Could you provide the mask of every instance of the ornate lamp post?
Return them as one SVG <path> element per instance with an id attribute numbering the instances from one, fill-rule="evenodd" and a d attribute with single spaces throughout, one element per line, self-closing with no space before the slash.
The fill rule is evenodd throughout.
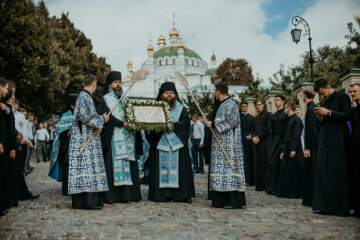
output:
<path id="1" fill-rule="evenodd" d="M 292 23 L 295 27 L 296 28 L 291 31 L 292 40 L 297 44 L 300 40 L 301 36 L 301 29 L 297 29 L 297 27 L 300 23 L 301 24 L 303 25 L 305 29 L 305 33 L 303 35 L 304 37 L 308 36 L 310 52 L 309 51 L 310 56 L 309 59 L 311 74 L 311 82 L 314 82 L 313 75 L 313 63 L 315 62 L 312 55 L 312 50 L 311 41 L 312 39 L 310 33 L 310 28 L 308 24 L 303 18 L 299 16 L 296 16 L 292 18 Z"/>

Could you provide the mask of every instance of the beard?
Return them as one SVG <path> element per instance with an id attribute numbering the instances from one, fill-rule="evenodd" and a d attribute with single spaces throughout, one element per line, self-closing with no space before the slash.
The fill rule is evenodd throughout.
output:
<path id="1" fill-rule="evenodd" d="M 123 91 L 121 87 L 117 87 L 119 88 L 114 88 L 113 90 L 115 94 L 119 97 L 122 95 Z"/>
<path id="2" fill-rule="evenodd" d="M 174 108 L 176 101 L 177 100 L 176 97 L 172 98 L 173 99 L 166 98 L 163 96 L 162 95 L 162 100 L 166 102 L 170 105 L 171 108 Z"/>

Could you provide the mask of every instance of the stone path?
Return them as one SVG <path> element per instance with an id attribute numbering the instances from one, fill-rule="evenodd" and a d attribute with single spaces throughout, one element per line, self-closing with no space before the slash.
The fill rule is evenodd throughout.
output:
<path id="1" fill-rule="evenodd" d="M 33 164 L 36 170 L 26 178 L 30 190 L 41 195 L 40 199 L 20 202 L 19 207 L 11 209 L 7 215 L 0 218 L 0 239 L 157 239 L 360 239 L 360 219 L 349 217 L 325 216 L 313 214 L 310 208 L 301 206 L 301 200 L 280 199 L 262 192 L 255 192 L 253 187 L 249 187 L 246 196 L 247 204 L 246 208 L 239 210 L 216 209 L 210 207 L 210 201 L 206 200 L 207 196 L 207 175 L 196 175 L 195 183 L 196 189 L 196 196 L 192 204 L 180 203 L 155 203 L 147 200 L 147 186 L 142 186 L 143 201 L 137 203 L 106 205 L 103 210 L 99 211 L 72 210 L 70 197 L 61 196 L 61 184 L 47 177 L 48 163 Z"/>

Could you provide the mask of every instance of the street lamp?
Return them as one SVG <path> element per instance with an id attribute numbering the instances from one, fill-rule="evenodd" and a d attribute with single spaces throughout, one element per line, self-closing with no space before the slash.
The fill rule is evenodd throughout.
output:
<path id="1" fill-rule="evenodd" d="M 311 82 L 314 82 L 313 75 L 313 65 L 315 61 L 314 60 L 312 56 L 312 50 L 311 41 L 312 39 L 310 33 L 310 28 L 308 24 L 302 17 L 296 16 L 292 18 L 292 23 L 295 27 L 296 28 L 291 31 L 292 40 L 297 44 L 300 40 L 301 36 L 301 29 L 297 29 L 297 27 L 300 23 L 301 24 L 304 26 L 305 30 L 305 32 L 303 36 L 308 36 L 310 52 L 309 53 L 310 56 L 309 59 L 311 74 Z"/>

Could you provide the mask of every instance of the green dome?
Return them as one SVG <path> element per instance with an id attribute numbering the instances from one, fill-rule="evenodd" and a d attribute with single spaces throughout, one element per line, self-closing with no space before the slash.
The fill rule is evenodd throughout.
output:
<path id="1" fill-rule="evenodd" d="M 216 75 L 216 72 L 217 68 L 212 68 L 208 69 L 205 73 L 205 75 L 209 75 L 212 76 Z"/>
<path id="2" fill-rule="evenodd" d="M 170 47 L 165 47 L 158 50 L 153 53 L 153 56 L 155 59 L 164 57 L 168 56 L 169 57 L 174 56 L 178 56 L 178 49 L 176 46 L 172 46 Z M 202 60 L 202 59 L 197 53 L 192 50 L 185 47 L 184 50 L 184 56 L 186 57 L 198 59 Z"/>

